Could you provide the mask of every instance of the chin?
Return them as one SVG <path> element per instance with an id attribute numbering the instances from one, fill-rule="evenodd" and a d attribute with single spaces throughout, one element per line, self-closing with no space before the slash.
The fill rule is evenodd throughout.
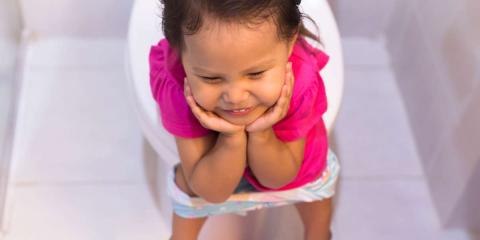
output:
<path id="1" fill-rule="evenodd" d="M 247 125 L 255 121 L 261 114 L 256 114 L 252 113 L 252 114 L 247 116 L 241 117 L 233 117 L 226 115 L 220 115 L 222 118 L 231 123 L 237 125 Z"/>
<path id="2" fill-rule="evenodd" d="M 222 118 L 231 123 L 237 125 L 244 126 L 242 125 L 247 125 L 253 122 L 255 119 L 250 118 L 252 117 L 242 118 L 232 118 L 230 117 L 222 116 Z"/>

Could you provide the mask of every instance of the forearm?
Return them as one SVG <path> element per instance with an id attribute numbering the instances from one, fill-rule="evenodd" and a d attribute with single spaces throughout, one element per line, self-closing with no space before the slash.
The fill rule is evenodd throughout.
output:
<path id="1" fill-rule="evenodd" d="M 215 146 L 205 155 L 198 162 L 195 166 L 189 180 L 190 185 L 193 191 L 201 197 L 210 202 L 223 202 L 231 195 L 238 184 L 242 176 L 246 166 L 246 153 L 247 141 L 246 134 L 243 132 L 238 134 L 229 136 L 220 133 L 217 139 Z"/>
<path id="2" fill-rule="evenodd" d="M 285 143 L 277 139 L 272 128 L 263 132 L 255 133 L 249 133 L 247 147 L 247 158 L 248 164 L 253 173 L 260 183 L 265 186 L 271 188 L 279 188 L 287 184 L 293 180 L 298 173 L 299 167 L 294 158 L 294 156 L 288 147 Z"/>

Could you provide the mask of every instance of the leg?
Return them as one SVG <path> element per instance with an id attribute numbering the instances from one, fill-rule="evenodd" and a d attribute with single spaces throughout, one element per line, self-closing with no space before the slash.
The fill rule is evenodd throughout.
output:
<path id="1" fill-rule="evenodd" d="M 171 240 L 195 240 L 197 239 L 201 229 L 203 225 L 207 219 L 207 217 L 190 219 L 184 218 L 179 216 L 174 213 L 173 215 L 173 219 L 172 234 Z"/>
<path id="2" fill-rule="evenodd" d="M 332 235 L 330 229 L 332 214 L 332 198 L 328 198 L 320 201 L 297 203 L 295 205 L 299 213 L 305 228 L 305 240 L 330 240 Z"/>
<path id="3" fill-rule="evenodd" d="M 171 240 L 196 240 L 201 229 L 203 225 L 207 219 L 207 217 L 197 218 L 184 218 L 173 213 L 172 225 L 172 235 Z M 181 167 L 177 167 L 175 174 L 175 182 L 178 187 L 184 192 L 191 196 L 196 196 L 192 190 L 188 186 L 185 180 Z"/>

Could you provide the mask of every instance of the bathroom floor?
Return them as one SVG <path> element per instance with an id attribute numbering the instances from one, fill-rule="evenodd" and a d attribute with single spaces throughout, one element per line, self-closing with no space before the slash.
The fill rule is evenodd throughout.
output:
<path id="1" fill-rule="evenodd" d="M 163 237 L 164 227 L 147 183 L 148 169 L 142 155 L 152 153 L 144 150 L 140 128 L 128 99 L 123 59 L 125 41 L 120 40 L 57 39 L 31 39 L 27 51 L 20 105 L 21 109 L 13 156 L 10 191 L 7 212 L 7 223 L 3 233 L 6 240 L 132 240 L 157 240 Z M 345 92 L 342 108 L 337 120 L 332 145 L 340 159 L 343 171 L 339 185 L 334 223 L 334 240 L 364 239 L 369 240 L 431 239 L 448 240 L 466 240 L 474 238 L 462 230 L 442 231 L 432 204 L 397 87 L 382 42 L 365 39 L 343 39 L 346 64 Z"/>

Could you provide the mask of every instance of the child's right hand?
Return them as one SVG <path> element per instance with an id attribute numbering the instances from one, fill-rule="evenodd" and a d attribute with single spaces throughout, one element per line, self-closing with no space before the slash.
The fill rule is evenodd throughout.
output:
<path id="1" fill-rule="evenodd" d="M 184 82 L 184 93 L 188 104 L 192 112 L 199 121 L 202 126 L 208 129 L 229 135 L 234 135 L 240 133 L 245 133 L 245 126 L 236 125 L 229 122 L 220 117 L 213 112 L 207 111 L 197 104 L 191 92 L 187 79 L 185 77 Z"/>

